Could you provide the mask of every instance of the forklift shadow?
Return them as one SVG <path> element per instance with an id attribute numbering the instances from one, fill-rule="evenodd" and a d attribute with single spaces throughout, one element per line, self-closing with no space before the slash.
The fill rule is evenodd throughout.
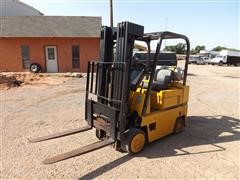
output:
<path id="1" fill-rule="evenodd" d="M 240 120 L 231 117 L 225 116 L 189 116 L 187 120 L 186 126 L 185 130 L 181 133 L 176 135 L 171 135 L 169 136 L 149 144 L 145 147 L 143 151 L 136 155 L 126 155 L 99 168 L 85 175 L 78 179 L 91 179 L 95 178 L 104 173 L 132 159 L 137 157 L 154 158 L 169 157 L 187 155 L 199 154 L 210 153 L 220 151 L 224 151 L 225 147 L 218 145 L 218 143 L 222 143 L 236 141 L 240 140 Z"/>
<path id="2" fill-rule="evenodd" d="M 240 140 L 240 120 L 231 117 L 225 116 L 190 116 L 187 120 L 185 130 L 180 134 L 167 137 L 146 146 L 143 152 L 138 155 L 150 158 L 166 157 L 177 156 L 188 155 L 208 153 L 220 151 L 224 151 L 225 148 L 216 144 Z M 199 146 L 195 149 L 194 146 Z"/>

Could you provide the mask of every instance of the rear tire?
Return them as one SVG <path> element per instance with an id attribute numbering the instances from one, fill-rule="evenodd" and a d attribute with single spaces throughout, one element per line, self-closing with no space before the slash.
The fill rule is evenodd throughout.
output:
<path id="1" fill-rule="evenodd" d="M 221 60 L 219 63 L 219 66 L 223 66 L 223 62 Z"/>
<path id="2" fill-rule="evenodd" d="M 172 133 L 177 134 L 178 134 L 182 132 L 185 126 L 185 121 L 184 117 L 179 117 L 178 119 L 177 117 L 174 128 L 174 132 Z"/>
<path id="3" fill-rule="evenodd" d="M 135 154 L 140 152 L 143 149 L 146 142 L 146 136 L 144 131 L 138 128 L 130 128 L 126 133 L 126 137 L 124 141 L 121 144 L 121 148 L 122 150 L 131 154 Z"/>

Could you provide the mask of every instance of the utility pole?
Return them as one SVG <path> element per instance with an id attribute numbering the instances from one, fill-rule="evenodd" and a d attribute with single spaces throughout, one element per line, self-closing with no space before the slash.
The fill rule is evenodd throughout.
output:
<path id="1" fill-rule="evenodd" d="M 168 27 L 168 17 L 165 17 L 165 31 L 167 31 Z M 166 48 L 167 42 L 166 44 L 166 39 L 164 43 L 164 44 Z"/>
<path id="2" fill-rule="evenodd" d="M 110 27 L 113 27 L 113 9 L 112 0 L 110 0 Z"/>

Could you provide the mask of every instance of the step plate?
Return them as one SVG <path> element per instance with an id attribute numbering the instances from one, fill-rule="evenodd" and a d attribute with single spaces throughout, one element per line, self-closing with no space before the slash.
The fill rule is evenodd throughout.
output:
<path id="1" fill-rule="evenodd" d="M 37 138 L 33 139 L 30 139 L 29 142 L 34 143 L 48 140 L 57 138 L 66 136 L 71 135 L 85 131 L 90 130 L 91 128 L 91 126 L 86 126 L 76 129 L 66 131 L 53 134 Z"/>
<path id="2" fill-rule="evenodd" d="M 53 157 L 45 159 L 43 162 L 43 164 L 50 164 L 54 163 L 67 159 L 71 158 L 87 153 L 104 147 L 114 143 L 115 141 L 111 139 L 107 139 L 109 140 L 99 141 L 101 142 L 96 142 L 92 144 L 76 149 L 62 154 L 57 155 Z"/>

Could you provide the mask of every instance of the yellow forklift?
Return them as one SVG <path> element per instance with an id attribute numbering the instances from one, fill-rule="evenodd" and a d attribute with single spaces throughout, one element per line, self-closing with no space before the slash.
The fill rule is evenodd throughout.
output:
<path id="1" fill-rule="evenodd" d="M 187 108 L 189 93 L 189 88 L 186 84 L 190 46 L 189 40 L 186 36 L 167 31 L 163 32 L 145 33 L 143 26 L 128 22 L 123 22 L 118 24 L 117 28 L 103 26 L 101 30 L 100 51 L 100 60 L 88 62 L 88 67 L 86 87 L 85 110 L 85 118 L 88 124 L 83 127 L 30 140 L 32 142 L 38 142 L 83 132 L 95 128 L 97 137 L 99 141 L 94 143 L 44 160 L 43 164 L 50 164 L 87 153 L 112 144 L 116 150 L 129 152 L 134 154 L 140 152 L 146 144 L 152 142 L 172 133 L 180 133 L 185 126 L 185 121 L 187 114 Z M 186 43 L 186 57 L 184 70 L 177 66 L 177 61 L 176 54 L 160 52 L 162 41 L 167 39 L 183 39 Z M 135 41 L 144 41 L 149 49 L 144 58 L 133 56 L 133 50 Z M 151 52 L 150 43 L 154 40 L 158 41 L 156 48 L 155 53 Z"/>

